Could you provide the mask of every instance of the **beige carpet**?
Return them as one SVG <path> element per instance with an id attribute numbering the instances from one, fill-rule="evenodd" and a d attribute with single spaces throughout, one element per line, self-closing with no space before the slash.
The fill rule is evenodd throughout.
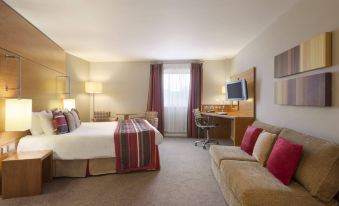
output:
<path id="1" fill-rule="evenodd" d="M 142 172 L 120 175 L 116 174 L 90 177 L 88 178 L 56 178 L 52 183 L 44 184 L 44 191 L 42 195 L 4 200 L 0 200 L 0 205 L 58 205 L 62 206 L 75 205 L 83 206 L 90 205 L 115 205 L 119 206 L 136 205 L 141 206 L 145 205 L 149 206 L 154 205 L 189 206 L 205 205 L 218 206 L 225 206 L 226 204 L 211 171 L 208 151 L 198 147 L 194 147 L 192 143 L 195 139 L 166 137 L 163 143 L 159 146 L 161 162 L 161 170 L 157 172 Z"/>

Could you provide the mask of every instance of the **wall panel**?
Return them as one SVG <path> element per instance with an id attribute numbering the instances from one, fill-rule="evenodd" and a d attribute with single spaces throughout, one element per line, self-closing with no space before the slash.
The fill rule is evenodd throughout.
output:
<path id="1" fill-rule="evenodd" d="M 0 0 L 0 26 L 1 30 L 0 35 L 0 47 L 7 49 L 9 51 L 19 54 L 19 55 L 44 65 L 50 68 L 61 72 L 66 74 L 65 67 L 65 51 L 54 42 L 20 15 L 16 12 L 4 2 Z"/>
<path id="2" fill-rule="evenodd" d="M 18 87 L 18 83 L 19 77 L 18 79 L 19 69 L 19 61 L 18 57 L 9 52 L 6 51 L 2 49 L 0 49 L 0 97 L 10 97 L 17 96 L 18 94 L 18 90 L 10 90 L 6 91 L 5 89 L 6 85 L 10 88 L 16 88 Z"/>
<path id="3" fill-rule="evenodd" d="M 339 129 L 338 125 L 339 119 L 339 32 L 339 11 L 339 0 L 328 0 L 324 1 L 314 0 L 299 0 L 287 12 L 278 18 L 251 42 L 240 51 L 232 61 L 232 73 L 238 73 L 254 65 L 257 67 L 257 100 L 256 104 L 257 108 L 257 118 L 262 121 L 282 127 L 288 128 L 314 136 L 327 139 L 339 143 Z M 309 71 L 307 75 L 311 75 L 326 72 L 332 72 L 332 107 L 310 107 L 288 106 L 278 105 L 274 103 L 274 87 L 276 80 L 273 78 L 274 74 L 274 56 L 304 41 L 325 31 L 333 31 L 332 40 L 333 53 L 332 58 L 332 66 L 324 69 Z M 301 77 L 307 74 L 301 74 L 295 77 Z"/>
<path id="4" fill-rule="evenodd" d="M 26 59 L 22 59 L 22 76 L 24 77 L 22 80 L 22 98 L 31 98 L 33 103 L 33 111 L 38 111 L 46 109 L 58 108 L 62 106 L 62 101 L 61 99 L 62 95 L 57 93 L 57 82 L 56 77 L 62 74 Z"/>
<path id="5" fill-rule="evenodd" d="M 17 98 L 19 94 L 18 86 L 20 81 L 19 74 L 20 63 L 21 65 L 21 98 L 31 98 L 33 102 L 33 111 L 37 111 L 45 109 L 50 109 L 62 106 L 62 95 L 58 94 L 57 89 L 57 82 L 56 77 L 66 75 L 65 62 L 65 54 L 64 50 L 11 8 L 4 2 L 0 0 L 0 89 L 0 98 Z M 7 84 L 9 88 L 15 89 L 6 91 L 4 86 Z M 0 105 L 0 114 L 5 109 Z M 65 82 L 58 82 L 61 84 L 65 89 Z M 4 128 L 0 125 L 0 132 Z M 3 124 L 2 120 L 0 124 Z"/>

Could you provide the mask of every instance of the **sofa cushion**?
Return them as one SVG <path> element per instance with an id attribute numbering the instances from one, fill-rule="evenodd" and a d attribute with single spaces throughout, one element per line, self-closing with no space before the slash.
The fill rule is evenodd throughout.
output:
<path id="1" fill-rule="evenodd" d="M 220 171 L 223 176 L 224 184 L 227 185 L 241 205 L 246 206 L 260 206 L 273 205 L 277 206 L 290 205 L 306 205 L 310 206 L 314 205 L 323 205 L 321 202 L 311 196 L 301 185 L 294 181 L 288 186 L 284 185 L 269 172 L 266 168 L 255 162 L 238 161 L 230 160 L 222 160 L 220 167 Z"/>
<path id="2" fill-rule="evenodd" d="M 256 161 L 256 160 L 253 156 L 249 155 L 238 147 L 234 146 L 227 146 L 215 145 L 211 145 L 209 150 L 211 157 L 218 167 L 220 166 L 220 162 L 223 160 L 230 160 L 249 161 Z"/>
<path id="3" fill-rule="evenodd" d="M 240 148 L 246 152 L 250 155 L 252 155 L 254 147 L 258 137 L 263 130 L 260 128 L 256 128 L 252 126 L 248 126 L 246 130 L 243 138 L 242 141 Z"/>
<path id="4" fill-rule="evenodd" d="M 270 133 L 277 134 L 277 135 L 281 132 L 282 128 L 277 127 L 266 123 L 260 122 L 262 121 L 255 120 L 252 125 L 253 126 L 257 128 L 260 128 Z"/>
<path id="5" fill-rule="evenodd" d="M 314 196 L 318 197 L 321 201 L 327 202 L 331 200 L 339 190 L 339 145 L 319 138 L 314 137 L 299 133 L 295 131 L 288 129 L 283 129 L 280 135 L 292 142 L 303 145 L 303 154 L 296 172 L 294 178 L 300 183 Z"/>
<path id="6" fill-rule="evenodd" d="M 293 144 L 281 137 L 279 137 L 274 146 L 268 160 L 267 165 L 267 169 L 284 184 L 287 185 L 289 184 L 296 170 L 301 157 L 302 151 L 302 145 L 297 144 Z"/>
<path id="7" fill-rule="evenodd" d="M 277 135 L 275 134 L 270 133 L 266 131 L 263 131 L 259 136 L 253 150 L 252 156 L 256 158 L 256 160 L 260 162 L 263 166 L 265 165 L 270 153 L 275 141 Z"/>

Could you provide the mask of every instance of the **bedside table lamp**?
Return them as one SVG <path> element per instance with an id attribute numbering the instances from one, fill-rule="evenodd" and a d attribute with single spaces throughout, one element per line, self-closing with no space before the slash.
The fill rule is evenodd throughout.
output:
<path id="1" fill-rule="evenodd" d="M 86 82 L 85 85 L 85 89 L 86 93 L 94 95 L 93 96 L 93 114 L 95 110 L 95 94 L 103 93 L 102 92 L 102 84 L 99 82 Z"/>
<path id="2" fill-rule="evenodd" d="M 19 139 L 27 134 L 27 130 L 31 129 L 32 107 L 32 99 L 4 99 L 0 101 L 1 106 L 0 110 L 0 119 L 3 121 L 0 121 L 0 140 L 1 154 L 7 153 L 12 150 L 16 151 L 16 147 Z"/>
<path id="3" fill-rule="evenodd" d="M 29 129 L 30 129 L 31 125 L 32 113 L 32 100 L 30 99 L 6 99 L 5 102 L 5 131 L 9 132 L 10 131 L 25 131 Z"/>
<path id="4" fill-rule="evenodd" d="M 74 108 L 74 109 L 76 108 L 75 99 L 69 98 L 67 99 L 63 99 L 63 105 L 64 109 L 66 109 L 70 111 L 70 110 Z"/>

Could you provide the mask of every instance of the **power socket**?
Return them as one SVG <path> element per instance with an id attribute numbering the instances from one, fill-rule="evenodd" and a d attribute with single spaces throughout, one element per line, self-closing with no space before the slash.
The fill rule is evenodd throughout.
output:
<path id="1" fill-rule="evenodd" d="M 15 149 L 15 144 L 13 143 L 9 144 L 8 143 L 8 148 L 7 152 L 13 152 Z"/>
<path id="2" fill-rule="evenodd" d="M 1 148 L 1 155 L 3 155 L 7 153 L 8 153 L 8 145 L 3 145 Z"/>

